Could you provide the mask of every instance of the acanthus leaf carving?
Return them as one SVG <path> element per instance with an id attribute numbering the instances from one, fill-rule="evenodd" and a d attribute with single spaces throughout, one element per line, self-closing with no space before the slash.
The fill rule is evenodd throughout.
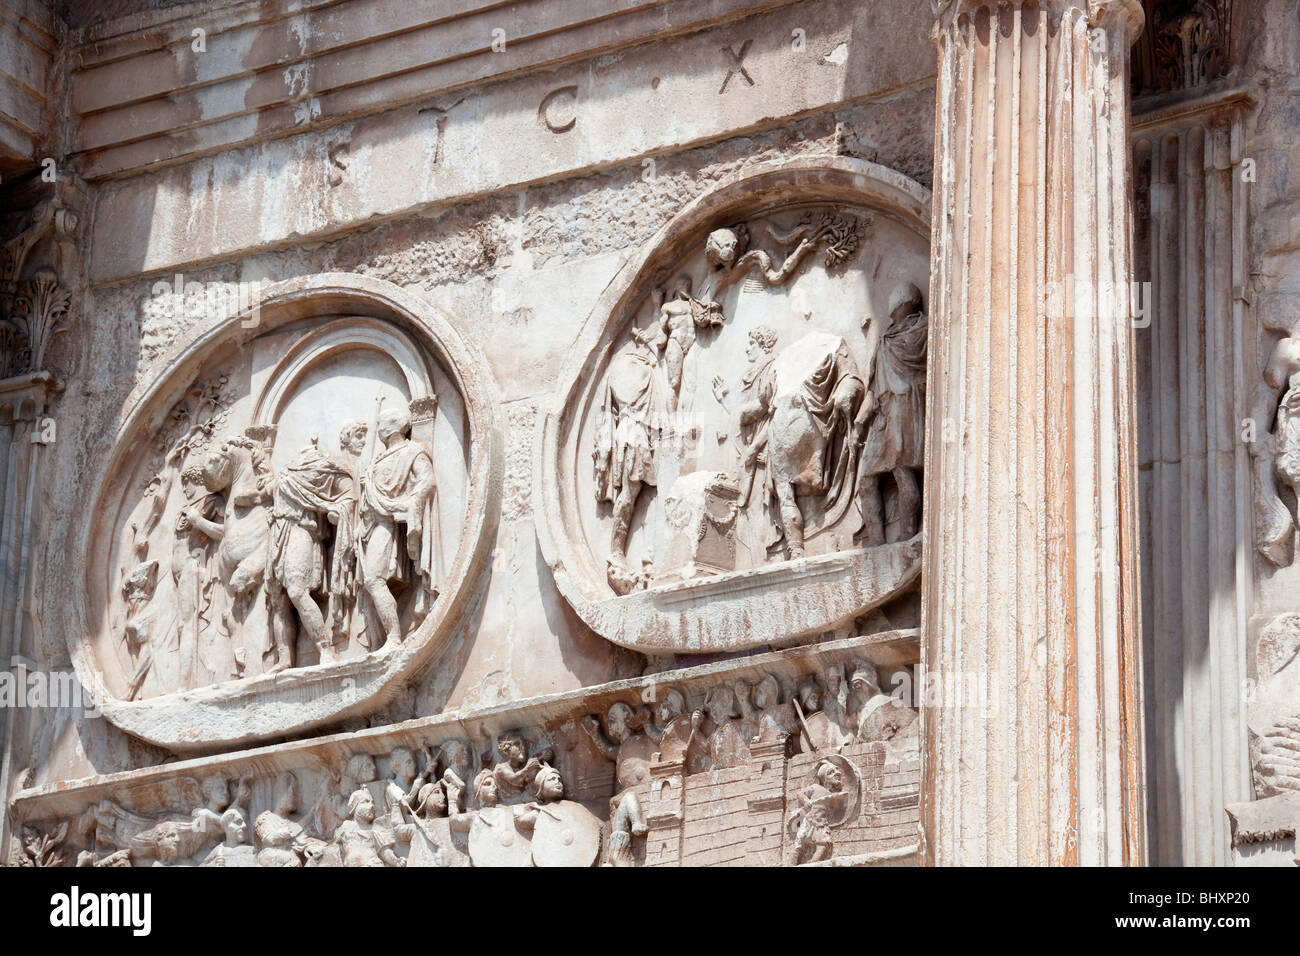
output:
<path id="1" fill-rule="evenodd" d="M 1159 0 L 1149 6 L 1145 33 L 1139 41 L 1141 48 L 1134 71 L 1134 89 L 1138 94 L 1197 89 L 1221 77 L 1231 68 L 1234 48 L 1233 25 L 1233 5 L 1231 0 Z"/>
<path id="2" fill-rule="evenodd" d="M 58 191 L 56 196 L 38 201 L 24 217 L 22 227 L 0 247 L 0 379 L 46 370 L 49 349 L 55 338 L 67 332 L 64 322 L 71 307 L 71 295 L 67 286 L 72 256 L 69 250 L 73 246 L 80 220 L 74 208 L 76 188 L 69 184 Z"/>

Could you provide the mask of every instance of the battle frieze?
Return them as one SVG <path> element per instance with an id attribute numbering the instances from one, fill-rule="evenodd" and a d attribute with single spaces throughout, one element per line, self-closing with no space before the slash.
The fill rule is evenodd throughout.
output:
<path id="1" fill-rule="evenodd" d="M 18 825 L 9 860 L 28 866 L 445 866 L 908 865 L 915 862 L 920 792 L 919 717 L 912 689 L 920 649 L 915 629 L 881 633 L 663 672 L 562 694 L 408 721 L 403 724 L 286 743 L 18 792 L 9 809 Z"/>

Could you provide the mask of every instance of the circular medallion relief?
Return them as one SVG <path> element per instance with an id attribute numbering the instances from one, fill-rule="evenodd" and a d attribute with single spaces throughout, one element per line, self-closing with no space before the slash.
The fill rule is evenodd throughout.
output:
<path id="1" fill-rule="evenodd" d="M 644 651 L 710 653 L 757 647 L 838 628 L 910 587 L 919 576 L 926 374 L 929 201 L 925 190 L 896 172 L 856 160 L 826 159 L 757 167 L 699 199 L 672 221 L 610 284 L 571 354 L 561 390 L 541 427 L 539 537 L 563 595 L 591 627 L 612 642 Z"/>
<path id="2" fill-rule="evenodd" d="M 181 750 L 244 743 L 295 732 L 374 708 L 433 656 L 453 628 L 488 549 L 487 520 L 499 490 L 487 372 L 480 357 L 429 304 L 382 281 L 347 275 L 324 275 L 271 286 L 255 310 L 193 332 L 173 353 L 167 374 L 131 399 L 84 532 L 86 564 L 84 635 L 68 638 L 79 678 L 100 691 L 105 715 L 122 729 L 165 747 Z"/>

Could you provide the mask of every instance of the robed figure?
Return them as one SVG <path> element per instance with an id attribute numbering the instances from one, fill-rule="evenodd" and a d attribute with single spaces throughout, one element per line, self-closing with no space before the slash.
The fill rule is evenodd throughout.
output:
<path id="1" fill-rule="evenodd" d="M 296 460 L 277 474 L 267 568 L 272 615 L 272 642 L 265 652 L 277 656 L 270 671 L 292 666 L 295 632 L 291 608 L 297 612 L 298 621 L 319 649 L 322 663 L 334 660 L 333 630 L 323 614 L 313 594 L 327 593 L 331 607 L 331 619 L 335 618 L 334 605 L 351 597 L 341 592 L 349 586 L 356 545 L 353 502 L 355 497 L 354 480 L 349 467 L 321 452 L 314 435 L 312 443 L 304 447 Z M 327 545 L 332 541 L 327 562 Z"/>
<path id="2" fill-rule="evenodd" d="M 427 616 L 440 587 L 440 535 L 434 467 L 429 450 L 410 438 L 411 419 L 409 410 L 404 406 L 385 410 L 378 418 L 377 434 L 384 447 L 377 450 L 363 481 L 361 515 L 362 583 L 376 610 L 387 641 L 396 643 L 402 640 L 398 609 L 392 586 L 416 588 L 412 616 L 417 622 Z"/>
<path id="3" fill-rule="evenodd" d="M 882 333 L 874 361 L 870 392 L 859 411 L 855 424 L 860 434 L 865 433 L 858 469 L 857 490 L 862 523 L 860 536 L 867 547 L 912 537 L 920 528 L 921 497 L 918 476 L 924 466 L 925 394 L 928 323 L 920 291 L 909 282 L 893 292 L 890 303 L 891 325 Z M 896 489 L 895 530 L 887 534 L 881 479 L 891 476 Z"/>

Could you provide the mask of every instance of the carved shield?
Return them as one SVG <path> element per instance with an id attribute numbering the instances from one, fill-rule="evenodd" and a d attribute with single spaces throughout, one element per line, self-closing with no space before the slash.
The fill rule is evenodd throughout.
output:
<path id="1" fill-rule="evenodd" d="M 471 827 L 469 838 L 469 850 L 471 861 L 475 867 L 527 867 L 532 865 L 532 856 L 530 842 L 526 835 L 517 829 L 511 807 L 494 806 L 483 808 L 477 812 Z"/>
<path id="2" fill-rule="evenodd" d="M 601 827 L 600 820 L 583 805 L 573 801 L 561 801 L 543 805 L 539 812 L 532 841 L 532 856 L 534 864 L 539 867 L 591 867 L 599 855 Z"/>

